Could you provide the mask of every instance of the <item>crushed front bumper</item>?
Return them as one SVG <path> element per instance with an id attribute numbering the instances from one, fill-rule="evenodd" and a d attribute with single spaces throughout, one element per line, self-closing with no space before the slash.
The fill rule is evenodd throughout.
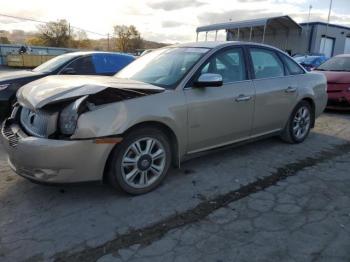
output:
<path id="1" fill-rule="evenodd" d="M 92 140 L 57 140 L 33 137 L 25 134 L 17 123 L 10 118 L 3 123 L 1 130 L 1 136 L 3 144 L 8 154 L 8 158 L 9 164 L 14 171 L 21 176 L 35 181 L 47 183 L 69 183 L 91 181 L 102 180 L 103 174 L 108 157 L 114 145 L 109 144 L 97 144 Z"/>

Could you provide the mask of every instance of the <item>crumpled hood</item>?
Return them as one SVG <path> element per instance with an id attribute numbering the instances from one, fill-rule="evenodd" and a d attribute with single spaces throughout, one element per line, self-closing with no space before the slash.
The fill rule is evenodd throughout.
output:
<path id="1" fill-rule="evenodd" d="M 33 109 L 38 109 L 48 104 L 79 97 L 98 93 L 108 88 L 113 88 L 125 90 L 132 92 L 147 93 L 156 93 L 164 91 L 164 88 L 137 81 L 106 76 L 48 76 L 25 85 L 18 91 L 17 96 L 18 102 L 23 106 Z"/>

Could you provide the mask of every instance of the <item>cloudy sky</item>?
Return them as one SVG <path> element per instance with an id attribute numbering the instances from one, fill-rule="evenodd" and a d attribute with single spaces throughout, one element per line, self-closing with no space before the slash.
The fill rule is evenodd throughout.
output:
<path id="1" fill-rule="evenodd" d="M 289 15 L 299 22 L 307 21 L 308 7 L 312 5 L 311 21 L 326 21 L 328 12 L 329 0 L 199 0 L 109 0 L 87 1 L 61 0 L 57 1 L 37 0 L 0 0 L 0 13 L 10 15 L 36 19 L 42 21 L 51 21 L 59 19 L 66 19 L 74 26 L 86 29 L 103 34 L 112 33 L 115 24 L 135 25 L 145 39 L 170 43 L 191 41 L 195 40 L 195 27 L 202 25 L 223 22 L 282 15 Z M 331 22 L 350 26 L 350 0 L 333 0 Z M 35 30 L 35 23 L 29 22 L 23 22 L 13 19 L 0 16 L 0 29 L 10 30 L 14 29 Z M 99 37 L 96 35 L 88 34 L 92 37 Z"/>

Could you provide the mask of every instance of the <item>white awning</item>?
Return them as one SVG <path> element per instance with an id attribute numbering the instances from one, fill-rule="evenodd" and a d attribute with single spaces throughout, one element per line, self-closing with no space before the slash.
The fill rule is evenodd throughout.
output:
<path id="1" fill-rule="evenodd" d="M 257 19 L 241 21 L 221 23 L 204 26 L 198 27 L 196 30 L 197 33 L 201 32 L 205 32 L 223 30 L 245 29 L 257 27 L 268 27 L 269 30 L 277 30 L 281 29 L 288 30 L 302 30 L 301 26 L 288 16 L 281 16 L 277 17 L 274 17 Z"/>

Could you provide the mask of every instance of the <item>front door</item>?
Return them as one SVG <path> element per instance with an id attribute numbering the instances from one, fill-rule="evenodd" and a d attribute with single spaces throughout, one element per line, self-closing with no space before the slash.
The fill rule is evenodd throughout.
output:
<path id="1" fill-rule="evenodd" d="M 188 152 L 191 153 L 231 143 L 232 142 L 249 138 L 252 125 L 253 110 L 254 102 L 254 88 L 251 80 L 247 80 L 247 74 L 243 50 L 240 48 L 231 48 L 216 52 L 200 69 L 200 71 L 195 75 L 199 76 L 204 73 L 209 73 L 220 74 L 223 79 L 223 86 L 219 87 L 205 87 L 203 88 L 189 87 L 184 90 L 188 105 L 188 135 L 189 139 L 188 148 Z"/>

